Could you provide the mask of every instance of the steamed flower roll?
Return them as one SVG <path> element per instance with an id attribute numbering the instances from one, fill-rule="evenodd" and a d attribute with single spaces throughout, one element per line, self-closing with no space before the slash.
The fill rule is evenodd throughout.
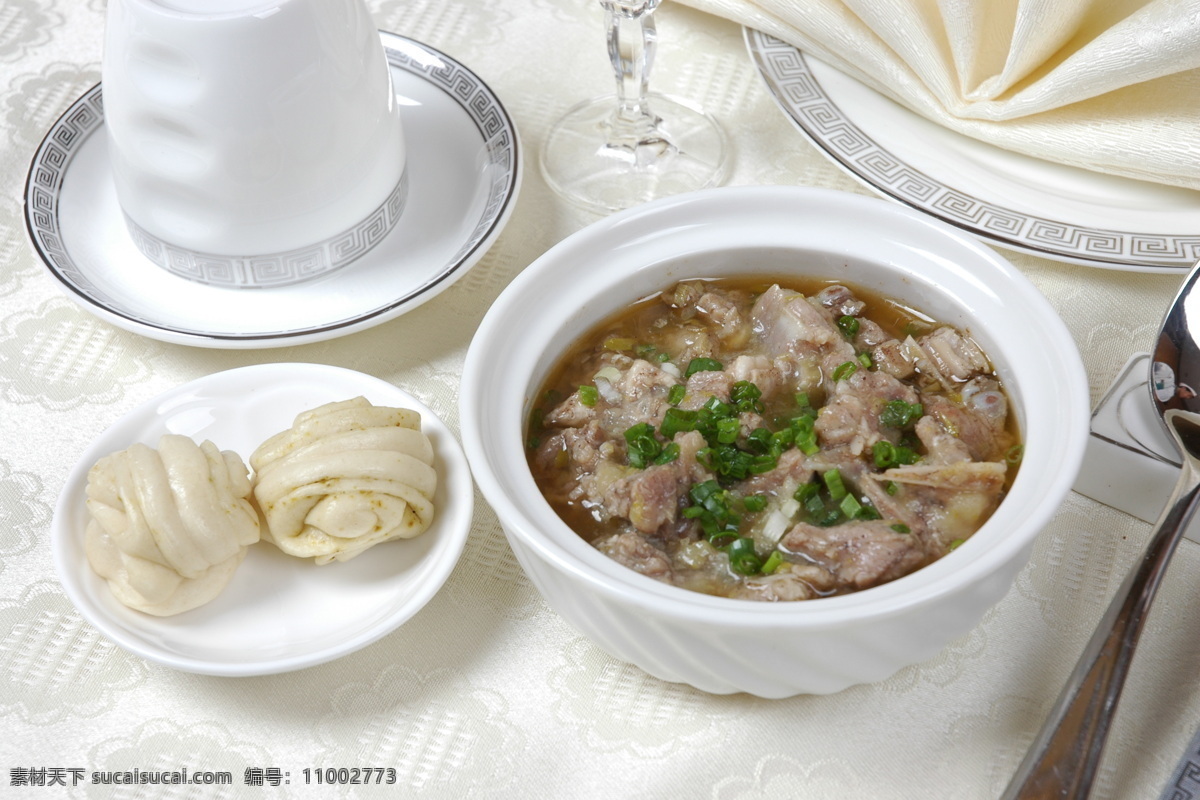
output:
<path id="1" fill-rule="evenodd" d="M 157 616 L 173 615 L 206 604 L 227 586 L 249 547 L 260 539 L 259 518 L 248 498 L 251 486 L 247 468 L 236 452 L 221 451 L 210 441 L 198 445 L 186 436 L 168 434 L 161 437 L 156 450 L 140 443 L 100 459 L 89 472 L 85 501 L 91 517 L 85 532 L 85 553 L 94 571 L 106 580 L 115 598 L 126 606 Z"/>
<path id="2" fill-rule="evenodd" d="M 262 537 L 290 555 L 314 559 L 317 564 L 349 560 L 375 545 L 390 540 L 415 537 L 427 530 L 434 516 L 433 498 L 437 482 L 432 444 L 422 431 L 420 414 L 411 410 L 371 405 L 363 396 L 346 401 L 330 403 L 299 414 L 290 428 L 266 440 L 249 458 L 255 473 L 253 492 L 267 525 Z"/>

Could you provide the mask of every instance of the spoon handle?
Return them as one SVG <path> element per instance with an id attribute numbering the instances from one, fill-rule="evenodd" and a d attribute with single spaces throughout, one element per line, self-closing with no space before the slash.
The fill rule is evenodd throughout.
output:
<path id="1" fill-rule="evenodd" d="M 1117 591 L 1040 732 L 1002 796 L 1002 800 L 1081 800 L 1089 795 L 1101 755 L 1141 630 L 1168 563 L 1195 510 L 1200 493 L 1200 462 L 1193 453 L 1200 453 L 1200 415 L 1172 410 L 1165 417 L 1183 456 L 1183 467 L 1177 483 L 1140 560 Z"/>

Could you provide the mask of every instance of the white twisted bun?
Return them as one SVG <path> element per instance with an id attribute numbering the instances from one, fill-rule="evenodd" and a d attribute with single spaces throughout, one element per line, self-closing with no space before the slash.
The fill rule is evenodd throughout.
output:
<path id="1" fill-rule="evenodd" d="M 426 531 L 435 513 L 432 501 L 437 481 L 430 440 L 420 429 L 420 414 L 410 410 L 375 406 L 362 397 L 327 404 L 298 415 L 291 428 L 268 439 L 250 457 L 255 473 L 253 492 L 267 525 L 262 537 L 290 555 L 314 559 L 317 564 L 349 560 L 376 544 L 399 538 L 412 538 Z"/>
<path id="2" fill-rule="evenodd" d="M 248 499 L 251 486 L 246 466 L 236 453 L 220 450 L 208 440 L 199 445 L 186 436 L 168 434 L 161 437 L 157 450 L 140 443 L 101 459 L 89 470 L 86 503 L 91 516 L 85 535 L 85 552 L 94 571 L 106 580 L 114 596 L 126 606 L 160 617 L 180 613 L 210 602 L 228 584 L 250 545 L 260 540 L 259 518 Z"/>

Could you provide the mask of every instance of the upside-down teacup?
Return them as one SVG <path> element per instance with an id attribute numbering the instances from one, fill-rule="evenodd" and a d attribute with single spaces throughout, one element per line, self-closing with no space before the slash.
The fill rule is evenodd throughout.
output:
<path id="1" fill-rule="evenodd" d="M 380 241 L 397 221 L 404 203 L 405 148 L 400 116 L 382 44 L 363 0 L 109 0 L 102 72 L 106 127 L 116 195 L 135 243 L 150 260 L 181 276 L 204 283 L 239 286 L 285 285 L 344 266 Z"/>

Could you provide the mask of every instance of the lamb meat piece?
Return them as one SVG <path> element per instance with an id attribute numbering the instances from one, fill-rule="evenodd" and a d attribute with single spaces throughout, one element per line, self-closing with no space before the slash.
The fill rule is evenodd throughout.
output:
<path id="1" fill-rule="evenodd" d="M 1005 418 L 962 406 L 944 395 L 922 395 L 925 416 L 935 421 L 946 432 L 962 441 L 967 448 L 972 459 L 978 461 L 1000 461 L 1015 441 L 1005 425 Z"/>
<path id="2" fill-rule="evenodd" d="M 697 453 L 708 445 L 702 434 L 694 431 L 676 433 L 673 441 L 680 447 L 679 455 L 674 464 L 678 465 L 681 475 L 680 479 L 690 484 L 707 480 L 713 477 L 712 473 L 697 461 Z"/>
<path id="3" fill-rule="evenodd" d="M 756 331 L 760 336 L 768 352 L 773 356 L 794 355 L 804 357 L 816 356 L 824 364 L 836 365 L 855 358 L 854 348 L 828 317 L 801 294 L 774 285 L 757 299 L 752 310 L 752 317 Z"/>
<path id="4" fill-rule="evenodd" d="M 860 590 L 893 580 L 908 574 L 930 561 L 920 537 L 897 532 L 886 520 L 848 521 L 831 527 L 819 527 L 806 523 L 798 523 L 783 538 L 781 545 L 785 551 L 803 556 L 823 566 L 833 573 L 839 584 L 849 589 Z"/>
<path id="5" fill-rule="evenodd" d="M 915 425 L 915 433 L 925 449 L 926 455 L 922 458 L 923 463 L 941 465 L 971 460 L 971 452 L 965 442 L 948 432 L 943 425 L 931 416 L 922 416 Z"/>
<path id="6" fill-rule="evenodd" d="M 732 378 L 734 382 L 746 381 L 754 384 L 761 392 L 764 400 L 768 400 L 776 395 L 785 385 L 785 377 L 780 364 L 763 355 L 739 355 L 732 363 L 727 366 L 727 372 Z"/>
<path id="7" fill-rule="evenodd" d="M 815 430 L 823 446 L 836 447 L 848 447 L 856 456 L 866 453 L 881 439 L 895 440 L 899 432 L 881 427 L 880 415 L 888 402 L 899 400 L 915 404 L 919 399 L 915 390 L 885 372 L 858 370 L 848 378 L 835 382 L 833 397 L 818 413 Z"/>
<path id="8" fill-rule="evenodd" d="M 533 461 L 543 478 L 543 491 L 549 498 L 561 501 L 573 501 L 585 498 L 598 503 L 606 486 L 624 474 L 629 468 L 615 461 L 621 456 L 621 449 L 595 420 L 577 428 L 567 428 L 545 437 L 534 454 Z"/>
<path id="9" fill-rule="evenodd" d="M 871 351 L 872 360 L 878 371 L 885 372 L 900 380 L 910 379 L 916 371 L 916 365 L 904 343 L 894 339 L 889 339 L 873 347 Z"/>
<path id="10" fill-rule="evenodd" d="M 743 599 L 771 602 L 804 600 L 830 593 L 836 587 L 836 578 L 825 568 L 816 564 L 787 564 L 771 575 L 747 578 L 732 596 Z"/>
<path id="11" fill-rule="evenodd" d="M 868 351 L 886 342 L 896 340 L 891 337 L 875 322 L 867 318 L 859 318 L 859 329 L 853 340 L 856 347 L 861 350 Z"/>
<path id="12" fill-rule="evenodd" d="M 695 410 L 701 408 L 711 397 L 716 397 L 724 402 L 729 402 L 733 384 L 735 380 L 730 373 L 718 370 L 705 370 L 692 374 L 686 381 L 687 393 L 679 405 L 680 409 Z"/>
<path id="13" fill-rule="evenodd" d="M 938 465 L 926 464 L 907 465 L 886 470 L 879 475 L 879 479 L 905 484 L 957 491 L 986 493 L 997 496 L 1002 491 L 1007 470 L 1003 462 L 960 462 Z"/>
<path id="14" fill-rule="evenodd" d="M 986 418 L 998 426 L 1006 422 L 1008 415 L 1008 401 L 1001 389 L 998 380 L 989 376 L 979 376 L 971 380 L 962 388 L 960 393 L 965 406 L 972 411 Z"/>
<path id="15" fill-rule="evenodd" d="M 577 390 L 545 415 L 543 422 L 547 427 L 578 427 L 596 419 L 599 412 L 595 405 L 591 406 L 585 405 L 581 400 Z"/>
<path id="16" fill-rule="evenodd" d="M 601 378 L 596 378 L 596 384 L 600 391 L 601 400 L 597 405 L 597 418 L 605 429 L 613 436 L 619 438 L 626 429 L 641 422 L 648 422 L 654 425 L 660 424 L 668 406 L 667 398 L 671 387 L 678 383 L 678 379 L 669 372 L 643 359 L 635 359 L 622 371 L 620 377 L 611 382 Z M 558 419 L 556 408 L 548 418 Z M 572 412 L 574 416 L 583 416 L 582 412 Z M 574 418 L 565 412 L 563 419 Z M 563 405 L 572 403 L 572 398 L 568 398 Z"/>
<path id="17" fill-rule="evenodd" d="M 974 343 L 951 327 L 942 327 L 920 339 L 919 344 L 936 366 L 939 373 L 944 377 L 960 383 L 980 374 L 990 372 L 990 367 L 986 357 Z"/>
<path id="18" fill-rule="evenodd" d="M 814 469 L 803 452 L 797 449 L 789 449 L 780 454 L 776 467 L 770 471 L 750 476 L 736 485 L 736 491 L 743 497 L 760 494 L 783 497 L 790 497 L 797 487 L 812 480 Z"/>
<path id="19" fill-rule="evenodd" d="M 666 524 L 674 522 L 678 511 L 680 494 L 679 481 L 679 470 L 668 465 L 660 465 L 651 467 L 628 479 L 629 499 L 628 519 L 635 528 L 644 533 L 653 533 Z"/>
<path id="20" fill-rule="evenodd" d="M 821 408 L 818 414 L 814 429 L 823 447 L 848 447 L 855 455 L 859 455 L 881 438 L 878 422 L 878 415 L 870 415 L 867 403 L 861 398 L 852 394 L 846 394 L 838 397 Z"/>
<path id="21" fill-rule="evenodd" d="M 692 484 L 709 479 L 712 475 L 696 460 L 696 453 L 706 445 L 702 435 L 694 431 L 678 433 L 674 440 L 680 447 L 680 455 L 674 461 L 641 469 L 628 468 L 621 476 L 605 485 L 598 499 L 604 511 L 610 516 L 628 519 L 637 530 L 646 533 L 653 533 L 674 524 L 683 499 Z"/>
<path id="22" fill-rule="evenodd" d="M 597 541 L 594 546 L 600 551 L 619 563 L 649 577 L 669 583 L 674 581 L 674 572 L 669 556 L 650 542 L 640 532 L 626 531 Z"/>
<path id="23" fill-rule="evenodd" d="M 638 401 L 661 389 L 668 390 L 679 381 L 674 375 L 643 359 L 635 359 L 624 372 L 620 380 L 616 382 L 615 387 L 627 401 Z"/>
<path id="24" fill-rule="evenodd" d="M 851 290 L 844 286 L 835 284 L 826 287 L 819 291 L 814 297 L 820 305 L 828 309 L 833 314 L 840 317 L 845 315 L 857 317 L 865 310 L 866 303 L 855 296 Z"/>
<path id="25" fill-rule="evenodd" d="M 611 438 L 597 421 L 591 421 L 580 427 L 564 429 L 558 436 L 562 448 L 566 453 L 573 468 L 581 472 L 593 472 L 596 468 L 597 463 L 605 457 L 604 450 L 606 444 L 610 444 L 607 450 L 612 451 Z M 550 444 L 547 442 L 543 449 Z"/>
<path id="26" fill-rule="evenodd" d="M 899 519 L 924 541 L 927 551 L 939 558 L 950 550 L 955 542 L 969 537 L 997 507 L 1003 497 L 1006 465 L 1001 462 L 957 462 L 943 465 L 919 464 L 894 468 L 871 476 L 875 480 L 862 482 L 863 493 L 874 501 L 876 496 L 882 496 L 875 504 L 882 515 Z M 881 487 L 889 483 L 897 487 L 894 495 L 888 495 Z"/>
<path id="27" fill-rule="evenodd" d="M 706 292 L 696 300 L 695 306 L 702 316 L 712 324 L 718 337 L 729 346 L 740 347 L 744 344 L 749 334 L 749 328 L 736 304 L 724 295 L 716 292 Z"/>

